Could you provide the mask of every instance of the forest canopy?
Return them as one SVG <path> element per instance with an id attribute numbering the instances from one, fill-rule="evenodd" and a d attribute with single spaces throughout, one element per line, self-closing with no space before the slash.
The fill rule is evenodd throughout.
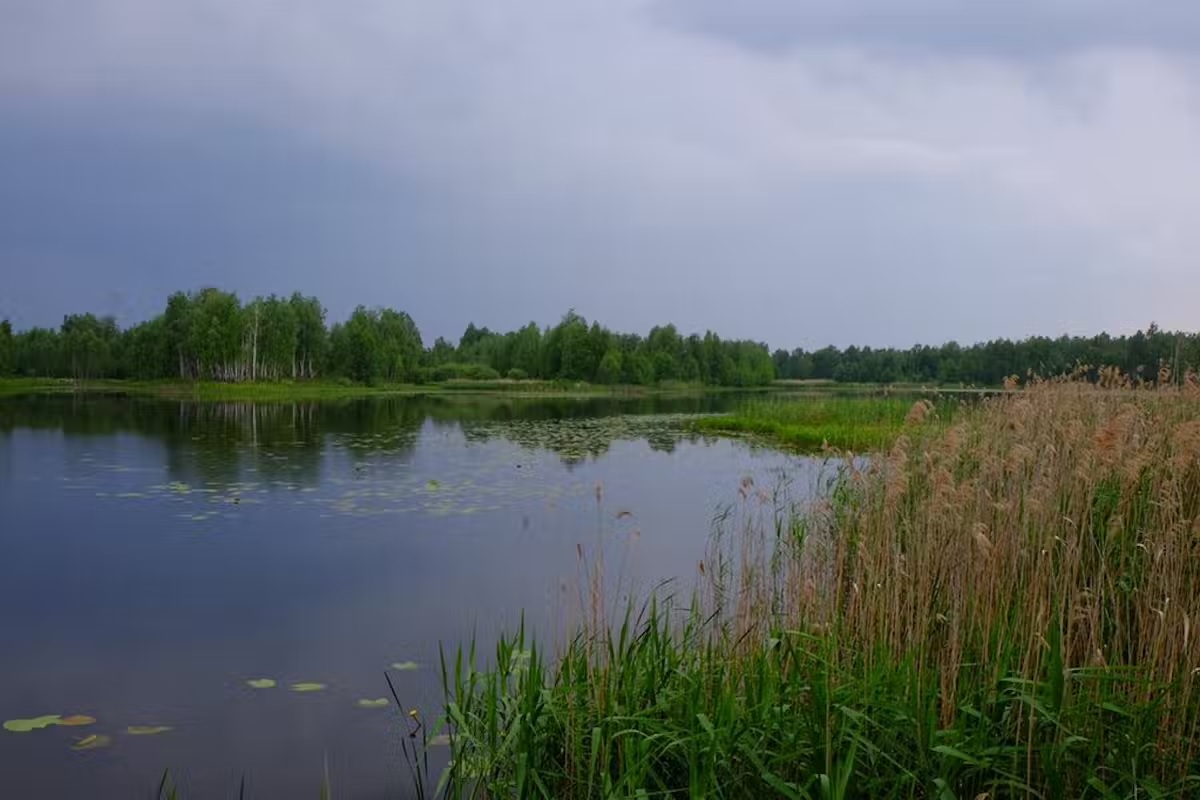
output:
<path id="1" fill-rule="evenodd" d="M 366 384 L 435 382 L 449 380 L 531 379 L 609 384 L 652 385 L 676 382 L 723 386 L 761 386 L 777 379 L 875 383 L 911 382 L 934 384 L 1000 385 L 1008 376 L 1063 374 L 1083 366 L 1114 366 L 1151 380 L 1164 365 L 1176 374 L 1200 364 L 1200 335 L 1164 332 L 1154 325 L 1130 336 L 1001 339 L 965 346 L 952 342 L 938 346 L 917 345 L 907 349 L 858 347 L 768 351 L 766 344 L 745 340 L 724 340 L 714 333 L 682 335 L 672 323 L 652 328 L 647 335 L 615 332 L 570 310 L 553 326 L 540 327 L 535 321 L 506 334 L 470 324 L 456 343 L 439 337 L 427 347 L 413 318 L 401 310 L 360 306 L 344 321 L 330 325 L 320 300 L 302 295 L 257 297 L 245 303 L 232 293 L 208 287 L 197 292 L 171 294 L 161 314 L 123 330 L 113 318 L 87 313 L 66 315 L 60 327 L 15 331 L 9 321 L 0 321 L 0 376 L 90 379 L 100 378 L 203 380 L 225 382 L 340 379 Z"/>

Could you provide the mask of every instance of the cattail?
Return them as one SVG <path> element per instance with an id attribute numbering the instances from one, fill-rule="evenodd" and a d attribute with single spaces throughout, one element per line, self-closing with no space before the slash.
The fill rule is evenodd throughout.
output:
<path id="1" fill-rule="evenodd" d="M 907 414 L 905 420 L 905 425 L 919 425 L 925 421 L 927 417 L 933 413 L 934 407 L 932 403 L 924 398 L 914 403 Z"/>
<path id="2" fill-rule="evenodd" d="M 979 522 L 974 525 L 973 537 L 977 552 L 985 560 L 991 557 L 994 545 L 987 535 L 989 531 L 988 527 L 984 522 Z"/>

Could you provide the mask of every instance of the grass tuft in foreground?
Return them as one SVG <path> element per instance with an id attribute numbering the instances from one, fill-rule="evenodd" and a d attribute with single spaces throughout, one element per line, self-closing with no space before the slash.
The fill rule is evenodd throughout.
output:
<path id="1" fill-rule="evenodd" d="M 1158 391 L 1107 390 L 1077 384 L 1049 383 L 987 400 L 941 427 L 912 426 L 868 464 L 848 460 L 827 492 L 812 506 L 793 508 L 747 485 L 743 507 L 701 566 L 701 585 L 687 604 L 653 599 L 613 623 L 594 614 L 552 665 L 519 634 L 499 645 L 493 666 L 477 672 L 472 651 L 444 666 L 453 755 L 446 794 L 457 797 L 998 798 L 1200 797 L 1200 392 L 1195 387 Z"/>

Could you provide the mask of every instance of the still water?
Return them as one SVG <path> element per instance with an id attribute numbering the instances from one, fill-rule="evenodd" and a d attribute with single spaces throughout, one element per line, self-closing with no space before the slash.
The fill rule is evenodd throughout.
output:
<path id="1" fill-rule="evenodd" d="M 687 432 L 691 415 L 723 410 L 739 398 L 724 395 L 684 399 L 535 400 L 408 398 L 316 404 L 208 404 L 105 397 L 53 396 L 0 400 L 0 721 L 52 715 L 94 717 L 95 724 L 0 733 L 0 797 L 151 797 L 164 768 L 170 768 L 185 798 L 235 798 L 244 776 L 248 797 L 316 797 L 326 768 L 338 798 L 404 797 L 408 778 L 397 752 L 401 726 L 397 708 L 360 708 L 358 701 L 388 697 L 383 671 L 390 668 L 403 704 L 436 713 L 439 703 L 438 652 L 475 636 L 484 647 L 523 618 L 547 640 L 570 624 L 580 605 L 578 549 L 606 563 L 610 584 L 637 593 L 669 577 L 689 587 L 718 513 L 738 501 L 743 476 L 761 485 L 813 483 L 819 463 Z M 129 727 L 171 728 L 152 735 L 130 735 Z M 294 683 L 322 684 L 319 691 L 293 692 Z M 275 680 L 275 688 L 253 689 L 247 680 Z"/>

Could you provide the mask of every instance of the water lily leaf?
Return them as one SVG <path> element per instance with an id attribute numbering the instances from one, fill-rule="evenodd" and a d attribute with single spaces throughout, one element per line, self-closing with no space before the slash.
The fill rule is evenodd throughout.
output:
<path id="1" fill-rule="evenodd" d="M 137 736 L 148 736 L 157 735 L 174 730 L 169 726 L 129 726 L 126 730 L 126 734 Z"/>
<path id="2" fill-rule="evenodd" d="M 78 751 L 98 749 L 110 745 L 112 741 L 111 736 L 100 734 L 85 737 L 77 741 L 71 748 Z"/>
<path id="3" fill-rule="evenodd" d="M 377 699 L 359 699 L 356 705 L 360 708 L 371 709 L 388 707 L 390 701 L 386 698 L 379 698 Z"/>
<path id="4" fill-rule="evenodd" d="M 247 685 L 254 689 L 268 689 L 275 688 L 277 684 L 275 680 L 268 678 L 246 680 Z"/>
<path id="5" fill-rule="evenodd" d="M 292 692 L 305 693 L 321 691 L 327 688 L 325 684 L 316 682 L 298 682 L 291 685 Z"/>
<path id="6" fill-rule="evenodd" d="M 415 671 L 420 668 L 418 663 L 414 661 L 404 661 L 402 662 L 396 662 L 391 665 L 392 669 L 399 671 Z"/>
<path id="7" fill-rule="evenodd" d="M 88 726 L 96 723 L 96 718 L 86 715 L 72 715 L 60 719 L 56 724 L 63 726 Z"/>
<path id="8" fill-rule="evenodd" d="M 7 731 L 17 733 L 23 733 L 45 728 L 52 725 L 57 725 L 61 719 L 61 715 L 45 715 L 39 717 L 27 719 L 16 719 L 5 721 L 2 727 Z"/>

